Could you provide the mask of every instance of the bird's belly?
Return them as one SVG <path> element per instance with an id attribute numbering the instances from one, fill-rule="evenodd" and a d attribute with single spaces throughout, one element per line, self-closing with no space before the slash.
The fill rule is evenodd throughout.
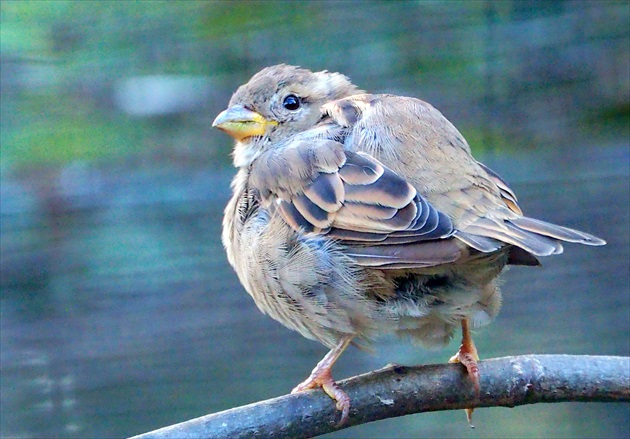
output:
<path id="1" fill-rule="evenodd" d="M 389 314 L 393 315 L 396 320 L 396 332 L 400 335 L 409 336 L 413 339 L 427 346 L 440 346 L 449 342 L 462 319 L 468 319 L 472 327 L 479 327 L 489 324 L 498 313 L 501 305 L 501 294 L 497 286 L 496 278 L 503 267 L 499 266 L 482 276 L 479 271 L 470 272 L 469 269 L 459 270 L 455 269 L 429 274 L 407 274 L 393 278 L 395 286 L 393 298 L 388 300 L 384 304 Z"/>

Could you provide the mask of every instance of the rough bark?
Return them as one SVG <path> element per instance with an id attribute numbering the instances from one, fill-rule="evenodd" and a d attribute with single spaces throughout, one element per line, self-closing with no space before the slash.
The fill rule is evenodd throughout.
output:
<path id="1" fill-rule="evenodd" d="M 208 415 L 139 435 L 137 439 L 160 438 L 252 438 L 256 437 L 293 438 L 311 437 L 360 424 L 382 419 L 429 411 L 461 409 L 468 407 L 511 407 L 528 404 L 572 401 L 589 402 L 630 402 L 630 358 L 602 356 L 530 355 L 486 360 L 479 363 L 481 392 L 477 396 L 461 364 L 447 364 L 406 367 L 394 365 L 342 381 L 338 384 L 349 394 L 352 404 L 349 421 L 341 427 L 337 426 L 340 414 L 332 400 L 319 389 L 292 395 L 287 395 Z"/>

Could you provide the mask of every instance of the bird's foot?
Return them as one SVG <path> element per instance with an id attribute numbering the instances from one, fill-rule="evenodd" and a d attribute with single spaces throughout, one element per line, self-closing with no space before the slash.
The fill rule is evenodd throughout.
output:
<path id="1" fill-rule="evenodd" d="M 316 368 L 306 381 L 301 383 L 293 389 L 291 393 L 295 393 L 319 387 L 321 387 L 330 398 L 336 401 L 336 408 L 342 412 L 341 418 L 337 425 L 340 426 L 346 422 L 349 416 L 350 404 L 350 398 L 339 386 L 332 377 L 330 369 L 318 370 Z"/>
<path id="2" fill-rule="evenodd" d="M 293 389 L 291 394 L 320 387 L 323 389 L 326 394 L 336 402 L 336 408 L 342 412 L 341 418 L 337 425 L 338 428 L 345 423 L 349 417 L 350 405 L 350 399 L 346 393 L 339 387 L 332 377 L 331 370 L 334 363 L 351 342 L 353 337 L 349 336 L 340 340 L 336 346 L 332 348 L 316 366 L 313 370 L 308 378 Z"/>
<path id="3" fill-rule="evenodd" d="M 465 318 L 462 322 L 462 343 L 457 353 L 449 359 L 449 363 L 459 363 L 465 366 L 469 377 L 473 384 L 477 396 L 479 396 L 480 391 L 479 374 L 478 364 L 479 356 L 471 336 L 467 320 Z M 475 408 L 467 408 L 465 409 L 467 420 L 471 428 L 475 428 L 472 422 L 472 415 Z"/>
<path id="4" fill-rule="evenodd" d="M 472 349 L 470 349 L 462 344 L 462 345 L 457 353 L 449 359 L 449 363 L 459 363 L 466 367 L 468 375 L 474 386 L 476 393 L 479 394 L 480 390 L 478 365 L 479 357 L 474 344 L 472 345 Z"/>

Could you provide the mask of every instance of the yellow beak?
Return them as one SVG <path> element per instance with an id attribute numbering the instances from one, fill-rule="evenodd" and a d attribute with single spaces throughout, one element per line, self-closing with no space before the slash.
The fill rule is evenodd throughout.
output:
<path id="1" fill-rule="evenodd" d="M 220 113 L 213 122 L 212 126 L 217 128 L 225 132 L 237 140 L 241 141 L 246 138 L 254 136 L 261 136 L 265 134 L 268 126 L 273 125 L 277 125 L 277 122 L 268 120 L 258 113 L 247 109 L 241 105 L 235 105 Z"/>

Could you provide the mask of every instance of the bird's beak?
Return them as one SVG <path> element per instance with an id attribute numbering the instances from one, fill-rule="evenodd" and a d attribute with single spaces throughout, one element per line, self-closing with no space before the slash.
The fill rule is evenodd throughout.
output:
<path id="1" fill-rule="evenodd" d="M 235 105 L 220 113 L 213 122 L 212 126 L 217 128 L 225 132 L 239 141 L 252 136 L 261 136 L 265 134 L 268 126 L 277 125 L 277 122 L 268 120 L 258 113 L 247 109 L 241 105 Z"/>

